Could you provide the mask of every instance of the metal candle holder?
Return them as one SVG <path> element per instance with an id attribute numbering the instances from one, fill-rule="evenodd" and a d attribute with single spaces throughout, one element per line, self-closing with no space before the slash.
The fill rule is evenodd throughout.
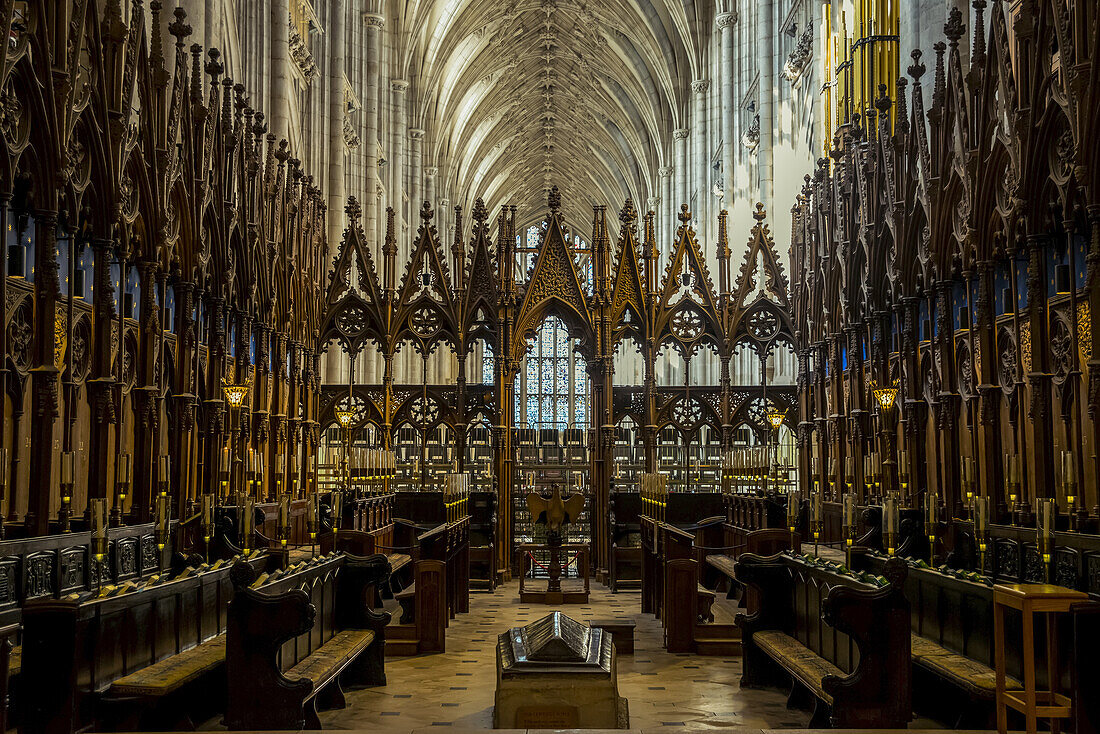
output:
<path id="1" fill-rule="evenodd" d="M 818 553 L 818 548 L 823 528 L 823 516 L 822 497 L 820 492 L 815 492 L 810 496 L 811 516 L 811 529 L 813 536 L 815 557 Z"/>
<path id="2" fill-rule="evenodd" d="M 75 480 L 75 451 L 64 451 L 61 455 L 61 463 L 60 467 L 61 473 L 60 489 L 61 497 L 61 506 L 59 510 L 59 523 L 61 527 L 61 532 L 70 532 L 71 503 Z"/>
<path id="3" fill-rule="evenodd" d="M 1036 503 L 1037 520 L 1036 524 L 1037 534 L 1037 542 L 1045 573 L 1045 579 L 1049 584 L 1051 575 L 1051 567 L 1053 559 L 1054 536 L 1056 509 L 1056 501 L 1052 498 L 1037 498 Z"/>
<path id="4" fill-rule="evenodd" d="M 106 560 L 108 552 L 108 500 L 104 498 L 92 498 L 89 505 L 91 526 L 91 552 L 97 567 Z M 98 573 L 94 574 L 95 579 L 102 579 L 101 569 L 97 568 Z"/>
<path id="5" fill-rule="evenodd" d="M 989 534 L 989 524 L 990 502 L 989 498 L 984 496 L 974 497 L 973 504 L 974 525 L 975 539 L 979 554 L 979 570 L 984 571 Z"/>
<path id="6" fill-rule="evenodd" d="M 1021 484 L 1020 479 L 1019 455 L 1014 454 L 1006 454 L 1008 507 L 1011 525 L 1016 525 L 1019 496 Z"/>
<path id="7" fill-rule="evenodd" d="M 167 494 L 157 495 L 155 502 L 155 541 L 159 552 L 163 550 L 167 546 L 170 536 L 170 498 Z"/>
<path id="8" fill-rule="evenodd" d="M 886 547 L 887 554 L 893 556 L 896 554 L 898 533 L 899 515 L 897 498 L 892 492 L 888 492 L 884 497 L 882 502 L 883 528 L 884 543 Z"/>
<path id="9" fill-rule="evenodd" d="M 206 553 L 206 560 L 209 561 L 209 547 L 213 536 L 214 528 L 214 516 L 215 498 L 213 494 L 206 493 L 201 496 L 201 518 L 200 522 Z"/>
<path id="10" fill-rule="evenodd" d="M 939 498 L 934 492 L 926 491 L 924 498 L 924 530 L 929 542 L 929 564 L 935 566 L 935 549 L 938 531 L 940 508 Z"/>
<path id="11" fill-rule="evenodd" d="M 842 519 L 844 528 L 845 544 L 845 548 L 848 565 L 851 566 L 851 557 L 857 530 L 857 502 L 854 493 L 849 491 L 843 497 Z"/>
<path id="12" fill-rule="evenodd" d="M 288 544 L 291 534 L 290 515 L 291 497 L 290 493 L 284 493 L 279 496 L 277 512 L 277 536 L 281 546 L 285 548 Z"/>

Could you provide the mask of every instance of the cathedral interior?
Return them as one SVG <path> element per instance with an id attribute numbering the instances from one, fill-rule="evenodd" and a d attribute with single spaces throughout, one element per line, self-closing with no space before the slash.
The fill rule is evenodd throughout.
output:
<path id="1" fill-rule="evenodd" d="M 1100 300 L 1100 4 L 1084 0 L 0 0 L 8 41 L 0 55 L 0 304 L 0 732 L 419 730 L 734 729 L 946 729 L 1100 733 L 1100 330 L 1090 319 Z"/>

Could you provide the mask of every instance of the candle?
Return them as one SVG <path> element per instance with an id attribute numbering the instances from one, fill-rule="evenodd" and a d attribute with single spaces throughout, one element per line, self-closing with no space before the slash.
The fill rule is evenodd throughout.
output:
<path id="1" fill-rule="evenodd" d="M 90 502 L 92 550 L 94 556 L 97 561 L 102 562 L 106 557 L 108 549 L 107 524 L 108 511 L 106 498 L 92 498 Z"/>
<path id="2" fill-rule="evenodd" d="M 169 455 L 163 455 L 159 457 L 159 477 L 161 485 L 161 494 L 167 494 L 170 478 L 170 467 L 171 463 Z"/>
<path id="3" fill-rule="evenodd" d="M 204 541 L 208 541 L 212 536 L 212 532 L 214 521 L 214 496 L 211 494 L 203 494 L 201 498 L 202 531 L 204 537 Z"/>
<path id="4" fill-rule="evenodd" d="M 1076 485 L 1076 478 L 1073 450 L 1064 450 L 1061 456 L 1061 476 L 1063 484 L 1067 494 L 1071 494 L 1073 489 Z"/>
<path id="5" fill-rule="evenodd" d="M 843 498 L 843 520 L 845 529 L 846 545 L 851 546 L 854 542 L 857 508 L 855 495 L 851 492 L 846 492 Z"/>
<path id="6" fill-rule="evenodd" d="M 10 458 L 9 449 L 5 447 L 0 449 L 0 491 L 6 491 L 10 482 Z"/>
<path id="7" fill-rule="evenodd" d="M 155 533 L 158 550 L 163 550 L 167 544 L 169 529 L 169 520 L 170 514 L 169 499 L 167 495 L 162 495 L 156 498 L 155 511 L 156 509 L 156 524 Z"/>
<path id="8" fill-rule="evenodd" d="M 64 451 L 61 456 L 61 482 L 62 486 L 67 488 L 70 492 L 74 483 L 75 471 L 75 452 L 71 451 Z"/>
<path id="9" fill-rule="evenodd" d="M 286 546 L 289 539 L 290 517 L 290 500 L 289 496 L 285 494 L 279 498 L 278 511 L 278 516 L 279 538 L 282 546 Z"/>
<path id="10" fill-rule="evenodd" d="M 221 473 L 228 473 L 230 470 L 230 464 L 231 460 L 230 455 L 230 448 L 227 446 L 222 448 L 219 468 Z"/>

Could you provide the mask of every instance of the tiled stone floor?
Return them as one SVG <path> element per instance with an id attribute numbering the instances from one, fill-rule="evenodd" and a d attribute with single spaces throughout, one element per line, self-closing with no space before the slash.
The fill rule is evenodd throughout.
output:
<path id="1" fill-rule="evenodd" d="M 549 606 L 519 604 L 517 582 L 498 588 L 496 592 L 471 594 L 471 612 L 453 619 L 447 631 L 447 653 L 412 657 L 386 658 L 388 686 L 347 692 L 347 709 L 321 712 L 320 717 L 325 728 L 389 734 L 431 734 L 443 727 L 454 734 L 491 728 L 495 683 L 495 646 L 498 633 L 532 621 L 554 610 Z M 635 654 L 618 656 L 619 692 L 629 700 L 631 734 L 658 734 L 689 729 L 722 730 L 723 734 L 773 734 L 768 730 L 783 729 L 788 734 L 808 726 L 809 714 L 785 708 L 785 695 L 775 690 L 740 690 L 741 659 L 668 654 L 661 646 L 661 627 L 652 615 L 641 614 L 639 592 L 610 593 L 604 586 L 592 585 L 591 605 L 566 605 L 560 608 L 578 621 L 630 617 L 636 621 Z M 908 734 L 939 728 L 936 723 L 919 717 L 909 726 Z M 199 728 L 206 730 L 224 729 L 217 717 Z M 524 734 L 523 730 L 501 730 L 503 734 Z M 545 734 L 531 729 L 525 734 Z"/>
<path id="2" fill-rule="evenodd" d="M 498 633 L 532 621 L 554 610 L 549 606 L 519 604 L 517 583 L 501 586 L 496 592 L 471 594 L 471 612 L 457 617 L 447 630 L 447 653 L 407 658 L 386 658 L 388 686 L 347 693 L 348 708 L 320 714 L 326 728 L 410 731 L 435 725 L 466 729 L 491 728 L 495 681 L 495 647 Z M 594 585 L 590 605 L 566 605 L 560 608 L 578 621 L 625 617 L 636 619 L 635 655 L 618 657 L 619 693 L 629 699 L 631 728 L 683 727 L 694 728 L 805 728 L 809 715 L 785 708 L 785 696 L 777 691 L 739 690 L 740 659 L 667 654 L 662 648 L 660 624 L 650 615 L 641 615 L 638 592 L 611 593 L 600 585 Z"/>

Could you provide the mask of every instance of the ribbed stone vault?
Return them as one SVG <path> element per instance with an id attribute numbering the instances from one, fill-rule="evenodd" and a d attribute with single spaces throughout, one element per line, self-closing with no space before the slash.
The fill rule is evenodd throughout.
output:
<path id="1" fill-rule="evenodd" d="M 519 223 L 542 217 L 549 186 L 561 188 L 565 220 L 584 233 L 589 227 L 593 202 L 618 206 L 628 195 L 643 204 L 658 192 L 658 169 L 667 163 L 672 131 L 679 125 L 696 71 L 700 32 L 698 17 L 713 17 L 712 6 L 664 0 L 419 0 L 408 4 L 402 27 L 410 29 L 399 57 L 411 60 L 405 76 L 415 83 L 425 119 L 435 118 L 438 133 L 430 143 L 434 160 L 450 161 L 448 189 L 463 197 L 483 196 L 487 202 L 517 204 Z"/>

